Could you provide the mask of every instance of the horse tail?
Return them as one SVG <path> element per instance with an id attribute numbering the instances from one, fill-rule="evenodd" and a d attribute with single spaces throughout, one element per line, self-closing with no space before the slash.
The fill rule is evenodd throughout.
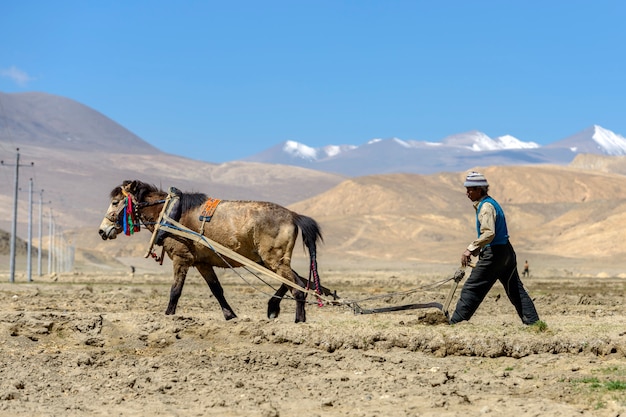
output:
<path id="1" fill-rule="evenodd" d="M 321 233 L 321 229 L 319 225 L 315 220 L 310 217 L 298 214 L 296 214 L 294 222 L 300 229 L 302 233 L 303 244 L 308 250 L 311 257 L 315 257 L 316 253 L 317 241 L 324 241 Z"/>
<path id="2" fill-rule="evenodd" d="M 302 233 L 303 244 L 308 250 L 310 259 L 309 280 L 312 279 L 315 284 L 317 293 L 322 294 L 322 289 L 317 268 L 316 254 L 317 242 L 323 240 L 321 229 L 318 223 L 312 218 L 304 215 L 296 214 L 293 222 L 299 227 Z"/>

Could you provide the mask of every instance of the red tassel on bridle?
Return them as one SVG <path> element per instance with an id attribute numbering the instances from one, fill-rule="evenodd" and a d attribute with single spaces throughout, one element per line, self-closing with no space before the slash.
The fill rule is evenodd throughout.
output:
<path id="1" fill-rule="evenodd" d="M 133 206 L 133 200 L 131 195 L 127 195 L 125 202 L 124 219 L 123 224 L 124 234 L 128 236 L 140 231 L 140 227 L 139 223 L 136 218 L 135 212 Z"/>

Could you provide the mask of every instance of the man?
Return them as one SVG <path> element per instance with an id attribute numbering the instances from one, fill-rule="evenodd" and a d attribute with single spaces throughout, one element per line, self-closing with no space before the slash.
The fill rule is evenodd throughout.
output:
<path id="1" fill-rule="evenodd" d="M 526 260 L 524 264 L 523 274 L 521 274 L 525 277 L 529 276 L 529 264 L 527 260 Z"/>
<path id="2" fill-rule="evenodd" d="M 510 242 L 504 212 L 498 203 L 488 195 L 488 182 L 482 174 L 475 172 L 471 172 L 464 183 L 468 198 L 473 202 L 476 214 L 477 239 L 470 243 L 461 256 L 461 263 L 464 268 L 469 264 L 472 256 L 480 257 L 463 287 L 455 310 L 450 320 L 450 324 L 456 323 L 470 319 L 477 309 L 497 279 L 503 284 L 510 301 L 515 308 L 523 323 L 529 325 L 539 321 L 538 315 L 533 302 L 524 288 L 517 270 L 516 254 Z"/>

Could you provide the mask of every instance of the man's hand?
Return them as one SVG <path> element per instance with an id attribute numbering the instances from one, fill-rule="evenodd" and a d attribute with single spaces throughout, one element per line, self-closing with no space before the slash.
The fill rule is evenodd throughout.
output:
<path id="1" fill-rule="evenodd" d="M 461 263 L 462 267 L 466 267 L 471 261 L 471 255 L 472 255 L 470 251 L 466 249 L 463 253 L 461 257 Z"/>

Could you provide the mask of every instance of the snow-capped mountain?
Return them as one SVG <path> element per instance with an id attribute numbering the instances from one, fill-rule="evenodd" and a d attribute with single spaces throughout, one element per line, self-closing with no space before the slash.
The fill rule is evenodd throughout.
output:
<path id="1" fill-rule="evenodd" d="M 533 142 L 524 142 L 510 135 L 501 136 L 494 139 L 483 133 L 478 131 L 469 131 L 471 132 L 462 133 L 449 136 L 442 140 L 442 145 L 462 147 L 476 152 L 511 149 L 528 149 L 537 148 L 540 146 Z"/>
<path id="2" fill-rule="evenodd" d="M 540 146 L 533 142 L 524 142 L 510 135 L 501 136 L 494 139 L 479 131 L 471 131 L 469 132 L 452 135 L 445 138 L 440 143 L 411 140 L 407 141 L 397 138 L 386 139 L 376 138 L 369 141 L 363 146 L 373 146 L 380 143 L 389 142 L 402 148 L 413 149 L 443 146 L 460 148 L 470 150 L 475 152 L 501 150 L 514 149 L 528 149 L 537 148 Z M 337 157 L 341 154 L 360 148 L 354 145 L 329 145 L 319 148 L 314 148 L 292 140 L 288 140 L 282 144 L 282 151 L 286 154 L 293 158 L 299 158 L 306 161 L 320 161 L 330 158 Z"/>
<path id="3" fill-rule="evenodd" d="M 360 146 L 348 145 L 330 145 L 318 148 L 313 148 L 295 141 L 288 141 L 243 160 L 248 161 L 293 165 L 352 176 L 399 172 L 405 172 L 426 174 L 436 172 L 465 170 L 476 166 L 529 164 L 538 163 L 566 164 L 572 161 L 577 154 L 588 153 L 611 155 L 626 155 L 626 138 L 600 126 L 595 125 L 576 134 L 546 146 L 541 146 L 534 142 L 526 142 L 509 135 L 492 138 L 480 131 L 471 131 L 448 136 L 438 142 L 395 139 L 373 139 Z"/>
<path id="4" fill-rule="evenodd" d="M 626 155 L 626 138 L 598 125 L 593 126 L 560 141 L 547 145 L 547 147 L 564 147 L 568 148 L 575 153 L 587 153 L 609 155 L 611 156 Z"/>
<path id="5" fill-rule="evenodd" d="M 282 148 L 285 153 L 293 157 L 300 158 L 313 161 L 329 157 L 333 157 L 343 152 L 356 148 L 356 145 L 328 145 L 321 148 L 312 148 L 306 145 L 293 141 L 286 141 Z"/>

